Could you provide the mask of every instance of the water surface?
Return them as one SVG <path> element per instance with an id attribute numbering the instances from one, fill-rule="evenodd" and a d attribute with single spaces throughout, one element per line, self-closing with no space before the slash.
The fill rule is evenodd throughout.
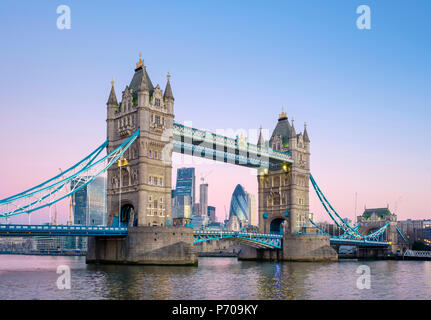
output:
<path id="1" fill-rule="evenodd" d="M 65 257 L 10 255 L 0 255 L 0 299 L 226 299 L 414 299 L 431 299 L 431 261 L 344 261 L 335 263 L 269 262 L 261 262 L 239 261 L 235 258 L 199 258 L 199 267 L 158 266 L 85 265 L 85 257 Z M 58 265 L 68 265 L 71 270 L 71 290 L 57 288 L 57 280 L 60 275 L 56 273 Z M 360 275 L 355 272 L 360 265 L 368 265 L 371 271 L 371 289 L 357 289 L 357 280 Z"/>

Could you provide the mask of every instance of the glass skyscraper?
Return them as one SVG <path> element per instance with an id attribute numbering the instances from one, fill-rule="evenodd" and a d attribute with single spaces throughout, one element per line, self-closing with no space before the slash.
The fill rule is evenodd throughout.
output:
<path id="1" fill-rule="evenodd" d="M 75 192 L 72 201 L 74 217 L 74 225 L 90 225 L 95 226 L 106 225 L 107 220 L 106 199 L 106 177 L 99 176 L 87 185 Z M 83 183 L 78 180 L 71 180 L 71 188 L 76 188 Z"/>
<path id="2" fill-rule="evenodd" d="M 242 227 L 249 223 L 250 219 L 249 208 L 249 203 L 248 205 L 249 198 L 243 187 L 239 183 L 234 190 L 231 201 L 229 216 L 229 220 L 231 220 L 233 216 L 236 216 L 240 222 Z"/>
<path id="3" fill-rule="evenodd" d="M 177 171 L 176 189 L 173 192 L 173 209 L 172 207 L 173 218 L 190 218 L 193 212 L 195 197 L 195 168 L 178 168 Z"/>

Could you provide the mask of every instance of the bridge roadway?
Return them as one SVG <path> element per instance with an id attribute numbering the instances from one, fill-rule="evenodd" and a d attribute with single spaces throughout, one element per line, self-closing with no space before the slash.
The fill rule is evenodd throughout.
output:
<path id="1" fill-rule="evenodd" d="M 89 226 L 67 225 L 28 225 L 0 224 L 0 236 L 92 236 L 115 237 L 127 236 L 128 232 L 128 227 Z M 278 249 L 282 249 L 282 244 L 283 235 L 279 234 L 269 234 L 226 231 L 212 231 L 196 230 L 194 233 L 194 242 L 196 243 L 213 240 L 234 238 L 243 243 L 257 248 Z M 390 243 L 383 241 L 375 241 L 356 239 L 352 239 L 336 237 L 330 237 L 330 243 L 336 245 L 346 245 L 366 247 L 388 247 Z"/>

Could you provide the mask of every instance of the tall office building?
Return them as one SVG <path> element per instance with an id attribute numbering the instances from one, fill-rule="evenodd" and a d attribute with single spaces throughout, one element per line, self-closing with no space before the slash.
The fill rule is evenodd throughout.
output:
<path id="1" fill-rule="evenodd" d="M 191 200 L 189 196 L 185 195 L 182 195 L 178 196 L 178 194 L 175 198 L 175 207 L 173 211 L 173 218 L 185 218 L 190 219 L 191 217 L 192 206 L 191 205 Z"/>
<path id="2" fill-rule="evenodd" d="M 229 214 L 229 221 L 232 221 L 233 217 L 237 217 L 240 224 L 242 228 L 249 224 L 250 219 L 249 210 L 249 206 L 248 202 L 249 198 L 243 187 L 239 183 L 235 189 L 232 195 L 231 204 Z"/>
<path id="3" fill-rule="evenodd" d="M 106 177 L 99 176 L 87 185 L 75 192 L 72 200 L 74 223 L 76 225 L 90 225 L 94 226 L 99 225 L 106 225 L 107 221 L 106 206 Z M 82 183 L 79 179 L 73 179 L 70 184 L 72 189 L 79 188 Z"/>
<path id="4" fill-rule="evenodd" d="M 253 226 L 258 226 L 258 213 L 257 209 L 256 198 L 253 194 L 249 193 L 247 193 L 248 199 L 249 219 L 249 224 Z"/>
<path id="5" fill-rule="evenodd" d="M 177 168 L 177 176 L 175 193 L 175 197 L 181 197 L 186 196 L 190 198 L 190 207 L 193 212 L 193 205 L 195 202 L 195 168 Z"/>
<path id="6" fill-rule="evenodd" d="M 208 211 L 208 184 L 201 184 L 200 187 L 200 203 L 199 201 L 200 207 L 200 213 L 202 216 L 207 215 Z"/>
<path id="7" fill-rule="evenodd" d="M 216 208 L 213 206 L 208 206 L 208 215 L 210 223 L 212 223 L 216 222 Z"/>

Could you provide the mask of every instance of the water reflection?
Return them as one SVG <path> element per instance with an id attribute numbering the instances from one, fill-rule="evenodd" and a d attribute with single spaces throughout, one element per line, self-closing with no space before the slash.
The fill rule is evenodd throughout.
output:
<path id="1" fill-rule="evenodd" d="M 53 257 L 0 255 L 0 299 L 186 299 L 351 299 L 429 299 L 431 295 L 431 261 L 373 261 L 361 262 L 349 261 L 334 263 L 306 263 L 238 261 L 234 258 L 200 258 L 198 267 L 164 266 L 86 265 L 84 257 Z M 69 265 L 72 271 L 72 290 L 59 290 L 56 285 L 57 277 L 57 265 Z M 355 270 L 362 264 L 368 265 L 371 270 L 371 289 L 360 290 L 355 286 L 359 276 Z"/>

